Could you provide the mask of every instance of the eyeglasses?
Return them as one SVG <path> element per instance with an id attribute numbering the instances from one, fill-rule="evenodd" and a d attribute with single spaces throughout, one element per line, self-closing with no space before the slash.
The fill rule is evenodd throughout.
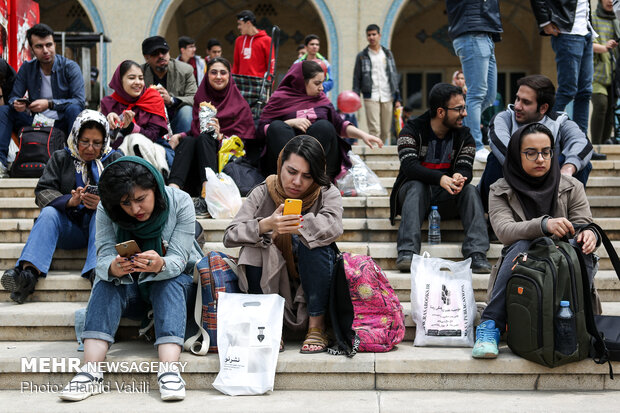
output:
<path id="1" fill-rule="evenodd" d="M 537 151 L 532 149 L 524 151 L 521 153 L 525 154 L 526 159 L 530 161 L 537 161 L 540 155 L 542 156 L 543 160 L 548 160 L 552 158 L 553 156 L 553 149 L 549 148 L 546 148 L 541 151 Z"/>
<path id="2" fill-rule="evenodd" d="M 467 111 L 467 107 L 465 104 L 464 106 L 452 107 L 444 107 L 444 109 L 449 110 L 458 111 L 460 115 Z"/>
<path id="3" fill-rule="evenodd" d="M 92 142 L 79 140 L 78 143 L 81 148 L 89 148 L 87 147 L 91 146 L 95 149 L 101 149 L 103 145 L 103 143 L 94 143 Z"/>

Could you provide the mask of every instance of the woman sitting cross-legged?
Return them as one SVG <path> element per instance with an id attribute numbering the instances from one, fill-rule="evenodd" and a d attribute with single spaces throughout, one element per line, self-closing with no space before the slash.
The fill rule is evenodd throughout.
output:
<path id="1" fill-rule="evenodd" d="M 207 75 L 200 85 L 194 99 L 192 127 L 190 133 L 175 134 L 169 142 L 175 150 L 175 159 L 169 176 L 169 185 L 183 189 L 193 196 L 200 196 L 202 185 L 206 180 L 205 168 L 209 167 L 218 172 L 218 152 L 223 138 L 237 135 L 243 140 L 246 151 L 251 147 L 255 147 L 255 129 L 251 111 L 249 105 L 241 95 L 230 75 L 230 64 L 225 58 L 217 57 L 209 61 L 207 65 Z M 210 103 L 217 109 L 217 113 L 210 123 L 213 128 L 212 132 L 201 133 L 200 128 L 199 115 L 200 105 L 204 102 Z"/>
<path id="2" fill-rule="evenodd" d="M 118 134 L 113 136 L 112 147 L 121 149 L 126 155 L 135 155 L 144 158 L 157 168 L 166 178 L 174 159 L 174 151 L 164 137 L 169 133 L 165 105 L 163 99 L 157 90 L 152 87 L 145 87 L 143 70 L 135 61 L 125 60 L 117 68 L 108 86 L 115 91 L 110 95 L 104 97 L 101 101 L 101 111 L 107 118 L 112 129 L 120 128 Z"/>
<path id="3" fill-rule="evenodd" d="M 490 300 L 481 317 L 481 322 L 476 331 L 476 340 L 472 353 L 473 358 L 497 358 L 500 333 L 506 330 L 506 288 L 515 259 L 521 253 L 527 251 L 531 240 L 545 236 L 561 238 L 565 236 L 572 238 L 580 245 L 584 254 L 591 254 L 598 246 L 599 242 L 597 234 L 593 230 L 587 229 L 580 231 L 575 229 L 574 225 L 584 225 L 592 222 L 592 215 L 583 185 L 571 176 L 561 174 L 559 165 L 554 153 L 554 140 L 551 131 L 542 124 L 534 123 L 522 127 L 513 134 L 508 144 L 506 160 L 503 166 L 504 177 L 491 186 L 489 205 L 490 221 L 499 240 L 505 245 L 500 262 L 494 269 L 497 273 Z"/>
<path id="4" fill-rule="evenodd" d="M 101 113 L 90 110 L 85 110 L 77 116 L 67 141 L 67 148 L 54 152 L 35 188 L 35 200 L 41 211 L 33 227 L 15 268 L 7 270 L 2 276 L 1 283 L 6 290 L 11 292 L 11 299 L 21 304 L 34 290 L 38 277 L 45 277 L 50 267 L 55 249 L 78 249 L 87 248 L 87 256 L 81 274 L 92 281 L 96 262 L 95 231 L 95 212 L 100 199 L 96 190 L 100 175 L 105 165 L 120 157 L 120 153 L 109 148 L 109 129 L 107 120 Z"/>
<path id="5" fill-rule="evenodd" d="M 265 175 L 275 173 L 279 154 L 288 141 L 297 135 L 304 134 L 315 137 L 325 149 L 327 168 L 326 172 L 330 179 L 334 179 L 341 171 L 342 157 L 341 153 L 346 153 L 351 147 L 339 136 L 361 139 L 370 147 L 384 145 L 380 139 L 361 130 L 341 118 L 323 91 L 323 85 L 325 74 L 322 68 L 317 62 L 306 60 L 293 64 L 262 112 L 258 128 L 258 137 L 266 137 L 266 151 L 262 159 L 262 170 Z"/>
<path id="6" fill-rule="evenodd" d="M 276 293 L 285 298 L 284 326 L 295 332 L 302 332 L 308 329 L 301 353 L 313 353 L 326 351 L 325 315 L 335 258 L 335 253 L 331 245 L 343 232 L 342 216 L 343 212 L 342 201 L 339 190 L 331 184 L 325 172 L 326 163 L 323 148 L 315 138 L 302 134 L 290 140 L 282 150 L 278 159 L 277 175 L 272 175 L 250 192 L 237 215 L 225 231 L 223 242 L 226 247 L 241 247 L 239 258 L 239 286 L 242 291 L 255 294 L 266 293 Z M 286 198 L 300 199 L 303 203 L 301 215 L 282 215 Z"/>
<path id="7" fill-rule="evenodd" d="M 185 398 L 185 386 L 177 365 L 184 341 L 187 317 L 187 299 L 195 294 L 192 275 L 195 263 L 201 259 L 202 254 L 194 238 L 195 215 L 191 199 L 187 193 L 164 185 L 163 177 L 150 163 L 139 157 L 123 157 L 105 168 L 99 183 L 101 202 L 97 215 L 97 275 L 88 305 L 82 338 L 84 342 L 84 365 L 62 392 L 60 398 L 66 400 L 81 400 L 102 391 L 103 374 L 99 369 L 99 362 L 104 361 L 122 317 L 142 319 L 152 308 L 157 352 L 159 356 L 158 380 L 161 398 L 165 400 L 179 400 Z M 128 257 L 121 257 L 115 248 L 116 244 L 135 240 L 141 252 Z"/>

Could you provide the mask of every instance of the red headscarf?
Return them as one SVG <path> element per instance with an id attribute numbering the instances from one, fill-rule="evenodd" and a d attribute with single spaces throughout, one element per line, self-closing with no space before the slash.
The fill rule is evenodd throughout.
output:
<path id="1" fill-rule="evenodd" d="M 136 114 L 133 120 L 139 127 L 149 123 L 154 123 L 167 129 L 167 124 L 164 100 L 156 89 L 145 87 L 139 97 L 132 97 L 125 91 L 122 85 L 122 80 L 120 72 L 121 63 L 117 68 L 109 84 L 114 91 L 112 95 L 104 97 L 101 102 L 101 111 L 104 115 L 113 112 L 119 115 L 125 110 L 133 110 Z"/>
<path id="2" fill-rule="evenodd" d="M 217 112 L 216 117 L 219 122 L 221 133 L 227 136 L 236 135 L 244 139 L 255 139 L 255 128 L 250 107 L 237 88 L 228 68 L 230 79 L 226 87 L 219 91 L 213 88 L 208 79 L 208 73 L 203 79 L 194 98 L 194 103 L 192 113 L 193 117 L 192 119 L 191 134 L 197 137 L 200 133 L 198 114 L 199 112 L 199 106 L 201 102 L 209 102 L 217 108 Z"/>

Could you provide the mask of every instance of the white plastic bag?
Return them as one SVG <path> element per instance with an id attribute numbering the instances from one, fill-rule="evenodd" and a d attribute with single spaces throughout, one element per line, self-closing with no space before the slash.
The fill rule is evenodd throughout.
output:
<path id="1" fill-rule="evenodd" d="M 359 156 L 349 150 L 348 156 L 353 166 L 342 176 L 336 180 L 336 185 L 343 196 L 385 196 L 388 194 L 386 189 L 382 186 L 378 177 L 364 162 Z"/>
<path id="2" fill-rule="evenodd" d="M 220 370 L 213 384 L 216 389 L 225 394 L 233 396 L 238 395 L 253 395 L 262 394 L 273 389 L 283 322 L 284 298 L 276 294 L 237 294 L 219 292 L 218 297 L 217 326 L 217 336 Z"/>
<path id="3" fill-rule="evenodd" d="M 458 262 L 431 257 L 426 251 L 423 256 L 413 255 L 411 267 L 411 300 L 412 316 L 416 325 L 415 346 L 434 346 L 473 347 L 474 341 L 474 323 L 477 311 L 472 284 L 472 275 L 470 267 L 471 259 Z"/>
<path id="4" fill-rule="evenodd" d="M 235 183 L 232 178 L 224 173 L 217 174 L 210 168 L 205 168 L 207 181 L 204 185 L 204 189 L 205 199 L 209 214 L 214 218 L 234 218 L 241 206 L 242 202 L 240 193 Z"/>

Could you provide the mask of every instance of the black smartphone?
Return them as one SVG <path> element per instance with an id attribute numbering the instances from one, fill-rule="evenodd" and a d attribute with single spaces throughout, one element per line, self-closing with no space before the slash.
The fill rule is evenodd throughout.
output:
<path id="1" fill-rule="evenodd" d="M 88 193 L 99 196 L 98 186 L 94 185 L 88 185 L 85 190 Z"/>

